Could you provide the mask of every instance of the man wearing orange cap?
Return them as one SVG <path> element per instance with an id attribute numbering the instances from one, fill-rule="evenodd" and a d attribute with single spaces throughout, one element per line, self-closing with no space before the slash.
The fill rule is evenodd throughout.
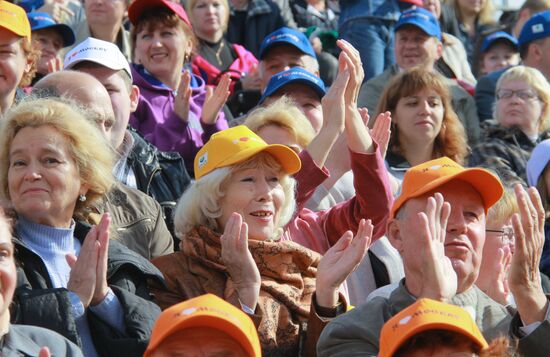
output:
<path id="1" fill-rule="evenodd" d="M 24 9 L 5 0 L 0 0 L 0 115 L 6 111 L 23 93 L 17 87 L 23 87 L 30 84 L 36 69 L 36 65 L 37 53 L 32 49 L 31 38 L 31 28 Z"/>
<path id="2" fill-rule="evenodd" d="M 334 320 L 323 331 L 317 347 L 319 356 L 376 356 L 379 352 L 379 338 L 382 327 L 387 320 L 420 298 L 428 298 L 457 305 L 470 311 L 484 336 L 489 339 L 509 333 L 511 338 L 519 339 L 518 350 L 524 357 L 550 355 L 550 345 L 546 342 L 550 337 L 548 301 L 541 288 L 538 266 L 544 239 L 544 210 L 537 192 L 533 187 L 526 192 L 521 186 L 514 187 L 521 213 L 512 219 L 516 238 L 516 251 L 511 263 L 509 286 L 517 304 L 518 311 L 513 315 L 503 306 L 492 300 L 474 285 L 479 272 L 485 236 L 487 210 L 502 196 L 503 188 L 498 178 L 486 170 L 477 168 L 465 169 L 445 156 L 411 168 L 405 175 L 401 194 L 395 202 L 390 215 L 387 234 L 392 244 L 400 253 L 403 259 L 405 278 L 388 297 L 376 297 L 365 304 Z"/>

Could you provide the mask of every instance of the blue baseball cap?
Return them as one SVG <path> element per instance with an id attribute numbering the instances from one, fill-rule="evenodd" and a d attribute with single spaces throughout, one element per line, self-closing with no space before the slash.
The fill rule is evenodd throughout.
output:
<path id="1" fill-rule="evenodd" d="M 430 36 L 436 37 L 441 41 L 442 39 L 440 26 L 438 21 L 433 14 L 429 11 L 423 8 L 415 8 L 403 12 L 395 26 L 395 31 L 397 31 L 403 26 L 407 25 L 411 25 L 415 26 L 419 28 L 423 31 Z"/>
<path id="2" fill-rule="evenodd" d="M 545 169 L 548 165 L 550 161 L 550 138 L 540 142 L 534 149 L 527 163 L 526 168 L 526 172 L 529 186 L 536 186 L 539 180 Z"/>
<path id="3" fill-rule="evenodd" d="M 536 14 L 529 19 L 524 25 L 520 33 L 518 41 L 519 45 L 522 46 L 536 40 L 544 38 L 550 36 L 550 10 L 549 10 Z"/>
<path id="4" fill-rule="evenodd" d="M 508 33 L 503 31 L 497 31 L 487 36 L 483 41 L 481 48 L 481 53 L 485 53 L 492 46 L 497 42 L 501 41 L 502 42 L 507 42 L 512 45 L 513 48 L 518 52 L 518 42 L 516 38 Z"/>
<path id="5" fill-rule="evenodd" d="M 63 42 L 63 47 L 72 46 L 75 42 L 75 35 L 72 29 L 68 25 L 56 23 L 50 14 L 41 12 L 31 12 L 27 14 L 27 16 L 31 27 L 31 31 L 41 30 L 42 29 L 52 29 L 59 33 L 62 38 Z"/>
<path id="6" fill-rule="evenodd" d="M 319 96 L 321 98 L 325 95 L 326 91 L 324 83 L 320 78 L 304 69 L 300 67 L 295 67 L 276 74 L 272 76 L 259 102 L 259 104 L 263 103 L 265 99 L 272 95 L 285 86 L 294 83 L 301 83 L 313 89 Z"/>
<path id="7" fill-rule="evenodd" d="M 259 56 L 259 60 L 263 59 L 268 49 L 278 44 L 288 44 L 293 46 L 305 54 L 310 56 L 316 58 L 316 55 L 307 37 L 301 32 L 297 30 L 286 27 L 282 27 L 266 36 L 262 42 L 260 49 Z"/>

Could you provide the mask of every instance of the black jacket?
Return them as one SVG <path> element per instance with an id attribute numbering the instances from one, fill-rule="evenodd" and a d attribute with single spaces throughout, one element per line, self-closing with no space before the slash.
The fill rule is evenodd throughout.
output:
<path id="1" fill-rule="evenodd" d="M 95 347 L 100 356 L 141 356 L 146 349 L 154 323 L 160 312 L 160 308 L 152 301 L 146 283 L 149 278 L 163 283 L 163 274 L 147 260 L 112 239 L 109 243 L 107 279 L 109 286 L 117 296 L 123 308 L 127 334 L 122 335 L 88 310 L 88 320 Z M 80 344 L 75 320 L 71 312 L 71 304 L 67 288 L 53 288 L 48 272 L 40 257 L 27 248 L 22 241 L 15 237 L 14 242 L 16 249 L 16 260 L 20 265 L 17 270 L 18 279 L 11 310 L 11 322 L 43 327 L 56 331 L 78 345 Z M 91 227 L 77 222 L 74 236 L 82 242 Z"/>
<path id="2" fill-rule="evenodd" d="M 173 236 L 173 211 L 178 200 L 192 181 L 187 171 L 182 157 L 177 152 L 163 152 L 159 150 L 140 136 L 134 129 L 128 129 L 134 140 L 134 145 L 128 157 L 127 162 L 135 174 L 138 189 L 152 197 L 161 205 L 166 223 L 168 228 Z"/>

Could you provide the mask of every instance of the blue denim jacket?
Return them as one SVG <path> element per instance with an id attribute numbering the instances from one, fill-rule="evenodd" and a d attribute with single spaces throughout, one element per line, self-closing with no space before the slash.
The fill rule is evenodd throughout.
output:
<path id="1" fill-rule="evenodd" d="M 397 0 L 340 0 L 340 20 L 339 25 L 342 26 L 345 22 L 359 18 L 367 18 L 397 21 L 401 13 L 401 9 Z"/>

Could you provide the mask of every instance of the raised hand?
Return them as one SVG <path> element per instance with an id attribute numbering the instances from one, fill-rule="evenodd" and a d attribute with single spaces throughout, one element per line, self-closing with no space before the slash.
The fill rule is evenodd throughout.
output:
<path id="1" fill-rule="evenodd" d="M 207 88 L 206 96 L 204 104 L 202 108 L 202 114 L 201 119 L 203 123 L 208 124 L 214 124 L 216 121 L 219 113 L 222 108 L 225 104 L 227 100 L 230 93 L 229 89 L 231 82 L 231 78 L 229 73 L 225 73 L 214 90 L 210 87 Z"/>
<path id="2" fill-rule="evenodd" d="M 245 90 L 260 90 L 261 88 L 261 80 L 258 69 L 257 65 L 254 65 L 250 71 L 244 76 L 240 79 L 242 87 Z"/>
<path id="3" fill-rule="evenodd" d="M 69 280 L 67 285 L 67 289 L 77 294 L 85 308 L 89 307 L 95 292 L 97 269 L 97 264 L 100 244 L 97 240 L 98 229 L 94 225 L 88 233 L 80 250 L 78 258 L 72 254 L 67 254 L 66 257 L 68 263 L 71 269 Z"/>
<path id="4" fill-rule="evenodd" d="M 350 73 L 349 85 L 347 87 L 345 94 L 345 101 L 347 105 L 355 110 L 357 109 L 357 100 L 360 88 L 364 78 L 363 66 L 361 62 L 359 51 L 353 47 L 350 43 L 342 39 L 337 41 L 338 46 L 342 51 L 341 56 L 343 55 L 348 69 Z"/>
<path id="5" fill-rule="evenodd" d="M 244 223 L 241 215 L 237 213 L 233 213 L 227 223 L 223 234 L 220 239 L 221 243 L 221 251 L 222 259 L 238 293 L 239 299 L 241 303 L 255 310 L 259 294 L 261 281 L 260 274 L 256 264 L 248 248 L 248 225 Z"/>
<path id="6" fill-rule="evenodd" d="M 361 219 L 355 238 L 351 231 L 347 231 L 338 241 L 335 245 L 328 250 L 320 261 L 318 267 L 316 281 L 316 298 L 319 305 L 325 307 L 332 307 L 336 305 L 338 301 L 338 290 L 340 286 L 345 280 L 357 267 L 363 258 L 371 242 L 373 226 L 370 220 Z"/>
<path id="7" fill-rule="evenodd" d="M 539 265 L 545 237 L 544 228 L 545 212 L 539 194 L 535 188 L 531 186 L 527 191 L 518 183 L 514 188 L 519 208 L 519 214 L 515 214 L 512 219 L 515 237 L 515 249 L 512 259 L 508 283 L 517 305 L 519 313 L 524 324 L 528 324 L 539 321 L 543 321 L 545 317 L 548 303 L 541 286 Z"/>
<path id="8" fill-rule="evenodd" d="M 483 291 L 494 300 L 505 306 L 508 304 L 508 296 L 510 292 L 508 282 L 508 275 L 510 268 L 510 263 L 512 258 L 512 254 L 509 246 L 504 246 L 503 248 L 499 248 L 497 252 L 497 258 L 493 267 L 492 274 L 495 278 L 490 280 L 490 285 Z"/>
<path id="9" fill-rule="evenodd" d="M 190 87 L 191 75 L 189 71 L 185 71 L 181 76 L 181 78 L 174 101 L 174 112 L 182 121 L 186 122 L 188 121 L 190 105 L 191 89 Z"/>
<path id="10" fill-rule="evenodd" d="M 71 2 L 75 2 L 76 1 L 54 0 L 45 0 L 43 6 L 36 10 L 38 12 L 45 12 L 50 14 L 54 20 L 58 23 L 65 23 L 71 18 L 75 16 L 74 12 L 70 10 L 68 6 Z"/>
<path id="11" fill-rule="evenodd" d="M 422 234 L 421 245 L 418 250 L 423 262 L 421 269 L 422 276 L 420 294 L 419 298 L 429 298 L 440 301 L 447 302 L 457 293 L 457 275 L 453 268 L 451 260 L 445 256 L 444 243 L 445 243 L 448 219 L 450 215 L 451 208 L 448 202 L 444 202 L 443 196 L 439 193 L 435 193 L 433 197 L 428 198 L 425 211 L 418 213 L 418 219 Z"/>
<path id="12" fill-rule="evenodd" d="M 91 302 L 92 307 L 102 302 L 107 294 L 109 289 L 107 282 L 107 268 L 108 256 L 109 234 L 109 228 L 111 220 L 109 213 L 104 213 L 97 228 L 97 240 L 99 244 L 98 256 L 96 272 L 96 281 L 94 293 Z"/>
<path id="13" fill-rule="evenodd" d="M 387 151 L 388 146 L 391 132 L 391 113 L 388 111 L 378 115 L 375 121 L 372 129 L 368 129 L 372 138 L 379 146 L 379 148 L 382 158 L 385 158 Z M 360 113 L 366 125 L 369 120 L 368 109 L 366 108 L 360 108 Z"/>
<path id="14" fill-rule="evenodd" d="M 53 73 L 62 70 L 63 67 L 61 59 L 57 56 L 56 56 L 52 58 L 47 62 L 48 72 L 49 73 Z"/>

